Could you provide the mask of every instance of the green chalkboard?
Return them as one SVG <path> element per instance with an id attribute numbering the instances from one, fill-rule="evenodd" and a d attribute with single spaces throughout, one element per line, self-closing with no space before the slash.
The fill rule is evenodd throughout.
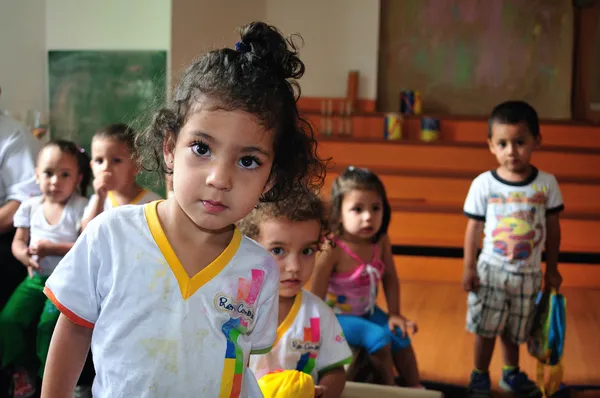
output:
<path id="1" fill-rule="evenodd" d="M 73 140 L 88 151 L 94 132 L 106 125 L 113 123 L 127 123 L 139 132 L 149 121 L 153 111 L 164 104 L 166 100 L 166 80 L 167 58 L 166 51 L 48 51 L 48 62 L 50 121 L 51 137 Z M 164 196 L 164 188 L 155 185 L 156 176 L 142 175 L 139 182 Z"/>

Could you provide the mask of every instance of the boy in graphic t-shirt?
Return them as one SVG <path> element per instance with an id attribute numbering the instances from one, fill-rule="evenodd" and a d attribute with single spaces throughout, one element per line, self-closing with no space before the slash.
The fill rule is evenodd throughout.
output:
<path id="1" fill-rule="evenodd" d="M 475 365 L 468 388 L 470 397 L 491 397 L 491 384 L 488 370 L 496 337 L 500 337 L 503 352 L 504 366 L 500 385 L 502 389 L 531 397 L 542 396 L 536 385 L 519 367 L 519 345 L 526 342 L 530 331 L 536 297 L 544 279 L 546 288 L 559 288 L 562 279 L 557 267 L 560 239 L 559 213 L 564 209 L 562 197 L 555 177 L 534 167 L 530 162 L 531 153 L 540 146 L 540 132 L 537 112 L 528 104 L 521 101 L 509 101 L 496 106 L 490 117 L 488 143 L 499 164 L 497 169 L 483 173 L 473 180 L 464 205 L 464 213 L 469 218 L 465 238 L 463 287 L 468 293 L 467 329 L 475 335 Z M 541 254 L 545 248 L 547 268 L 544 276 L 541 270 Z M 483 246 L 480 256 L 476 255 L 482 232 L 484 233 Z"/>

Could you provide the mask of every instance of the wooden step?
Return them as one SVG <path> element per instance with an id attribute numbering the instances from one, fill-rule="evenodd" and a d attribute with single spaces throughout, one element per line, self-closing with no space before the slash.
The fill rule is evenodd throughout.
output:
<path id="1" fill-rule="evenodd" d="M 391 202 L 421 204 L 431 206 L 451 207 L 460 211 L 463 205 L 472 180 L 467 178 L 436 176 L 425 176 L 405 174 L 397 171 L 392 174 L 385 170 L 373 170 L 380 178 L 385 186 L 388 198 Z M 564 183 L 559 182 L 561 191 L 566 208 L 564 218 L 585 218 L 592 214 L 600 217 L 600 184 Z M 344 170 L 336 169 L 328 171 L 325 184 L 322 191 L 325 199 L 329 197 L 333 180 Z"/>
<path id="2" fill-rule="evenodd" d="M 459 212 L 454 213 L 434 212 L 416 212 L 414 206 L 407 205 L 404 209 L 397 205 L 392 213 L 392 218 L 388 232 L 392 244 L 401 245 L 443 247 L 463 247 L 464 234 L 467 221 L 467 217 Z M 562 238 L 561 251 L 584 253 L 600 253 L 600 241 L 597 236 L 600 229 L 600 220 L 561 219 Z"/>
<path id="3" fill-rule="evenodd" d="M 463 260 L 455 258 L 443 258 L 411 256 L 394 256 L 395 266 L 401 285 L 403 281 L 453 282 L 461 283 L 463 270 Z M 569 287 L 592 288 L 600 288 L 600 265 L 574 264 L 560 264 L 559 269 L 563 278 L 563 287 Z M 545 264 L 541 267 L 545 270 Z"/>
<path id="4" fill-rule="evenodd" d="M 331 158 L 333 166 L 341 167 L 351 165 L 362 167 L 392 170 L 411 170 L 433 174 L 448 173 L 472 179 L 483 171 L 498 167 L 494 157 L 487 148 L 466 146 L 434 144 L 364 141 L 326 140 L 321 138 L 317 149 L 322 158 Z M 596 182 L 600 181 L 600 154 L 539 150 L 533 154 L 532 162 L 540 169 L 553 174 L 561 181 L 583 182 L 587 181 Z"/>
<path id="5" fill-rule="evenodd" d="M 550 122 L 546 123 L 542 122 L 540 126 L 542 139 L 542 148 L 557 149 L 574 148 L 600 151 L 600 126 L 581 124 L 574 122 Z M 485 146 L 488 135 L 488 123 L 486 119 L 462 118 L 455 118 L 441 117 L 440 122 L 440 141 L 445 142 L 478 144 Z M 352 116 L 352 137 L 360 139 L 384 139 L 384 127 L 385 113 L 373 113 L 367 114 L 363 113 Z M 403 128 L 403 140 L 418 140 L 420 132 L 420 117 L 414 116 L 405 117 Z M 325 137 L 320 133 L 322 118 L 319 113 L 310 112 L 302 114 L 311 124 L 315 133 L 321 137 Z M 334 132 L 338 133 L 338 127 L 340 118 L 334 117 Z"/>

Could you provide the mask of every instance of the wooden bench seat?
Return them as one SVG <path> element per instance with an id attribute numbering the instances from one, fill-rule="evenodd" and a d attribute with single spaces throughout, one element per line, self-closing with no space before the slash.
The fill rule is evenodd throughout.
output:
<path id="1" fill-rule="evenodd" d="M 572 123 L 547 123 L 541 122 L 542 148 L 574 148 L 600 151 L 600 126 Z M 485 147 L 488 133 L 488 123 L 486 119 L 454 118 L 441 118 L 440 138 L 441 142 L 478 144 Z M 381 113 L 377 114 L 358 114 L 352 117 L 352 137 L 360 139 L 383 139 L 385 114 Z M 420 129 L 420 117 L 410 116 L 405 119 L 403 127 L 403 138 L 411 140 L 418 140 Z M 311 123 L 316 134 L 324 138 L 320 131 L 321 125 L 321 117 L 319 113 L 304 113 L 305 118 Z M 339 118 L 334 118 L 334 123 L 339 123 Z"/>
<path id="2" fill-rule="evenodd" d="M 473 178 L 483 171 L 498 167 L 494 157 L 486 147 L 463 146 L 434 144 L 364 141 L 325 140 L 321 138 L 318 148 L 319 154 L 324 158 L 331 158 L 334 166 L 340 167 L 350 165 L 391 170 L 411 170 L 433 174 L 438 173 L 454 174 L 462 177 Z M 560 180 L 571 181 L 581 181 L 600 182 L 600 154 L 540 150 L 533 154 L 532 162 L 540 169 L 553 174 Z"/>
<path id="3" fill-rule="evenodd" d="M 394 258 L 396 270 L 400 281 L 413 281 L 444 282 L 461 283 L 463 272 L 463 258 L 457 258 L 433 257 L 415 256 L 395 255 Z M 563 278 L 563 286 L 568 287 L 592 288 L 596 289 L 600 288 L 600 264 L 585 264 L 559 263 L 559 269 Z M 458 285 L 456 289 L 461 289 Z"/>
<path id="4" fill-rule="evenodd" d="M 416 206 L 407 206 L 403 208 L 396 206 L 393 210 L 391 223 L 388 231 L 392 244 L 401 245 L 407 245 L 441 247 L 462 247 L 467 219 L 459 210 L 454 213 L 431 210 L 426 212 L 415 211 Z M 561 223 L 562 239 L 561 250 L 567 252 L 600 253 L 600 239 L 598 239 L 598 231 L 600 231 L 600 220 L 563 219 Z"/>
<path id="5" fill-rule="evenodd" d="M 454 207 L 461 210 L 470 186 L 472 179 L 455 177 L 449 177 L 433 175 L 416 175 L 408 173 L 396 172 L 391 174 L 385 170 L 376 170 L 372 170 L 378 174 L 385 186 L 389 200 L 393 202 L 411 204 L 422 204 L 436 206 Z M 564 218 L 587 218 L 591 215 L 600 215 L 600 184 L 585 184 L 559 181 L 561 191 L 566 208 Z M 343 168 L 336 168 L 327 173 L 326 181 L 323 191 L 324 198 L 328 198 L 333 181 L 342 172 Z"/>

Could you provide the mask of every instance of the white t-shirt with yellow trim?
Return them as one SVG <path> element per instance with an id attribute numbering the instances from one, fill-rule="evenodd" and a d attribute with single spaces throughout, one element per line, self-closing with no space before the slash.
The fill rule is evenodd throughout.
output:
<path id="1" fill-rule="evenodd" d="M 153 192 L 146 189 L 143 189 L 128 205 L 142 205 L 158 200 L 162 199 L 159 195 Z M 119 203 L 117 202 L 113 192 L 109 191 L 104 202 L 103 210 L 106 211 L 113 208 L 119 207 Z M 90 198 L 89 205 L 85 208 L 83 218 L 87 218 L 91 212 L 93 207 L 92 203 L 93 203 L 92 199 L 96 198 L 96 194 L 93 194 Z"/>
<path id="2" fill-rule="evenodd" d="M 250 367 L 258 380 L 266 374 L 279 369 L 288 370 L 297 370 L 311 375 L 316 385 L 320 376 L 328 370 L 351 363 L 352 354 L 344 336 L 340 325 L 335 315 L 330 307 L 315 295 L 303 289 L 295 298 L 291 310 L 277 329 L 277 339 L 271 351 L 263 355 L 252 355 L 250 359 Z"/>
<path id="3" fill-rule="evenodd" d="M 47 282 L 45 292 L 66 317 L 78 325 L 93 328 L 92 351 L 97 374 L 93 386 L 93 397 L 238 397 L 257 396 L 248 391 L 259 391 L 255 381 L 246 371 L 250 353 L 267 353 L 275 342 L 277 323 L 279 271 L 271 256 L 261 247 L 236 230 L 229 245 L 211 264 L 190 278 L 177 258 L 160 224 L 157 213 L 158 201 L 142 206 L 123 206 L 102 214 L 91 221 L 72 249 L 63 259 Z"/>

